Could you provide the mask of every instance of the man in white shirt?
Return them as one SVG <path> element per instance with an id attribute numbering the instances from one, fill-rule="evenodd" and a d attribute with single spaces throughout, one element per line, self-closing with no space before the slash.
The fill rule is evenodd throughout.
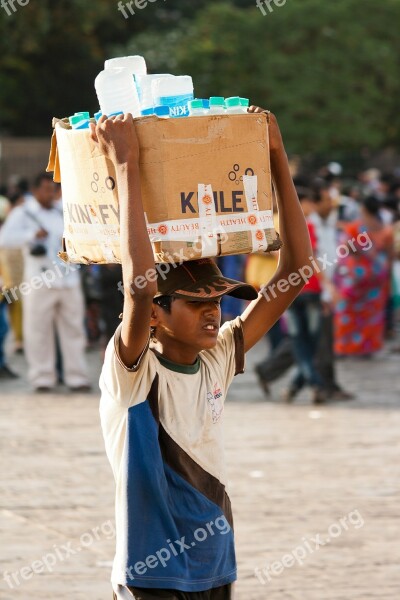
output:
<path id="1" fill-rule="evenodd" d="M 18 291 L 24 298 L 24 328 L 25 350 L 29 368 L 29 378 L 36 391 L 49 391 L 57 384 L 55 339 L 57 334 L 62 356 L 65 382 L 72 391 L 86 391 L 90 389 L 85 358 L 84 303 L 77 265 L 65 265 L 58 257 L 63 231 L 63 220 L 62 207 L 54 205 L 54 184 L 50 174 L 42 173 L 35 179 L 33 191 L 36 200 L 13 209 L 0 232 L 0 247 L 24 247 L 24 280 Z M 10 302 L 16 294 L 14 288 L 8 291 Z"/>
<path id="2" fill-rule="evenodd" d="M 328 184 L 320 184 L 315 190 L 315 211 L 309 218 L 314 225 L 317 238 L 317 257 L 321 259 L 318 263 L 323 267 L 321 284 L 322 288 L 321 298 L 323 305 L 323 312 L 319 351 L 317 355 L 317 368 L 324 380 L 328 390 L 329 398 L 333 400 L 348 400 L 353 399 L 353 395 L 343 390 L 337 381 L 334 352 L 334 328 L 333 324 L 334 306 L 334 286 L 333 282 L 336 262 L 337 262 L 337 225 L 338 215 L 333 206 Z"/>

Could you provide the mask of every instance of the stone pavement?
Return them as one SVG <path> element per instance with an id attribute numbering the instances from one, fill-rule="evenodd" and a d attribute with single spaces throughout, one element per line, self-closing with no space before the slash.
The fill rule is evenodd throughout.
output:
<path id="1" fill-rule="evenodd" d="M 386 352 L 371 361 L 347 360 L 339 364 L 341 381 L 358 395 L 357 401 L 314 408 L 305 392 L 294 406 L 264 401 L 251 367 L 266 350 L 262 343 L 249 354 L 247 374 L 235 379 L 225 411 L 227 456 L 235 521 L 239 575 L 235 600 L 400 600 L 400 356 Z M 26 382 L 22 380 L 15 384 L 0 382 L 1 497 L 0 502 L 0 600 L 111 600 L 109 579 L 114 547 L 113 530 L 113 477 L 104 452 L 98 416 L 98 394 L 74 396 L 60 389 L 60 394 L 38 396 L 30 394 Z M 88 355 L 94 384 L 98 377 L 100 359 L 96 351 Z M 22 374 L 26 368 L 22 358 L 17 358 L 16 367 Z M 279 398 L 280 381 L 274 388 L 274 395 Z M 35 561 L 46 560 L 46 568 Z"/>

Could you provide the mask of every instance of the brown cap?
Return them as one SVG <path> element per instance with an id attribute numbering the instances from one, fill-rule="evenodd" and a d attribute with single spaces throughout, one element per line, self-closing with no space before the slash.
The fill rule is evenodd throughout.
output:
<path id="1" fill-rule="evenodd" d="M 160 269 L 158 277 L 158 291 L 155 297 L 167 295 L 172 295 L 179 298 L 184 298 L 192 300 L 204 301 L 210 298 L 217 298 L 225 295 L 229 295 L 240 299 L 251 300 L 257 298 L 258 294 L 255 288 L 248 284 L 232 279 L 224 277 L 220 270 L 212 259 L 201 259 L 192 261 L 185 262 L 178 265 L 171 264 L 169 271 L 164 273 L 164 271 Z"/>

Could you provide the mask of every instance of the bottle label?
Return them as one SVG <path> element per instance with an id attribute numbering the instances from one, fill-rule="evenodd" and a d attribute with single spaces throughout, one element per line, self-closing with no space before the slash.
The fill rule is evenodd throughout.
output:
<path id="1" fill-rule="evenodd" d="M 185 95 L 160 97 L 156 99 L 158 105 L 168 106 L 169 110 L 169 116 L 172 118 L 176 118 L 185 117 L 189 116 L 189 110 L 188 105 L 189 101 L 193 100 L 193 94 L 187 94 Z"/>

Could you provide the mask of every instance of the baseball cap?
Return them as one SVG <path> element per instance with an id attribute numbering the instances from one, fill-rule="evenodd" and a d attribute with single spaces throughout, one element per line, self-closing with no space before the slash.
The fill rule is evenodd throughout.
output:
<path id="1" fill-rule="evenodd" d="M 258 294 L 255 288 L 250 285 L 224 276 L 213 260 L 209 259 L 200 259 L 182 263 L 176 266 L 172 264 L 169 271 L 158 275 L 158 291 L 155 298 L 166 295 L 192 300 L 205 301 L 210 298 L 217 298 L 225 295 L 229 295 L 240 299 L 251 300 L 256 299 Z"/>

